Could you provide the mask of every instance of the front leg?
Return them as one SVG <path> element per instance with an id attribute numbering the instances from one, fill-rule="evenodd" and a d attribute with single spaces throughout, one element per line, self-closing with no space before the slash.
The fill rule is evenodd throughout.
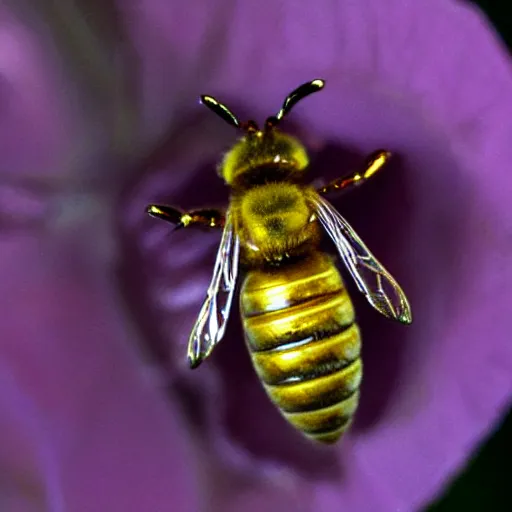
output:
<path id="1" fill-rule="evenodd" d="M 322 188 L 318 189 L 318 193 L 323 196 L 336 192 L 348 190 L 354 187 L 359 186 L 365 182 L 379 171 L 388 162 L 392 155 L 389 151 L 379 150 L 372 153 L 367 159 L 365 167 L 363 171 L 357 171 L 345 177 L 336 179 Z"/>
<path id="2" fill-rule="evenodd" d="M 206 209 L 194 210 L 187 212 L 182 211 L 167 205 L 149 205 L 146 209 L 147 213 L 154 217 L 162 219 L 175 225 L 175 229 L 187 227 L 222 228 L 225 222 L 225 213 L 217 209 Z"/>

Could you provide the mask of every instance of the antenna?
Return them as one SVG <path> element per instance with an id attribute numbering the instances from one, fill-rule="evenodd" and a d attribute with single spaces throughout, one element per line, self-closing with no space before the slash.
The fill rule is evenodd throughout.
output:
<path id="1" fill-rule="evenodd" d="M 265 123 L 266 129 L 272 128 L 286 115 L 287 115 L 295 104 L 307 96 L 322 89 L 325 85 L 325 80 L 321 79 L 317 79 L 304 83 L 290 93 L 286 98 L 280 111 L 274 116 L 268 117 Z M 235 127 L 243 130 L 250 134 L 258 131 L 257 124 L 252 120 L 242 123 L 239 120 L 231 111 L 228 107 L 221 103 L 213 97 L 208 95 L 200 95 L 200 102 L 211 110 L 229 124 Z"/>
<path id="2" fill-rule="evenodd" d="M 325 85 L 325 80 L 321 79 L 316 79 L 309 82 L 304 83 L 290 93 L 286 98 L 280 111 L 274 116 L 268 118 L 266 122 L 266 126 L 275 126 L 285 115 L 289 113 L 293 106 L 298 102 L 307 96 L 322 89 Z"/>
<path id="3" fill-rule="evenodd" d="M 211 110 L 223 119 L 228 123 L 237 128 L 241 128 L 241 124 L 237 117 L 223 104 L 217 101 L 214 97 L 206 95 L 201 95 L 200 102 Z"/>

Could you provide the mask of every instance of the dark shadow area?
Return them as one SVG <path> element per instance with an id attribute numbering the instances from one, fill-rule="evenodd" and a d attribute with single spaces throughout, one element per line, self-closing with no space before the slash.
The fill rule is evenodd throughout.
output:
<path id="1" fill-rule="evenodd" d="M 216 367 L 220 378 L 223 396 L 216 412 L 220 417 L 226 435 L 255 458 L 261 458 L 294 468 L 298 473 L 329 479 L 340 479 L 339 455 L 327 448 L 313 444 L 289 426 L 267 397 L 252 367 L 244 342 L 237 301 L 232 310 L 226 336 L 203 366 L 193 372 L 182 377 L 178 374 L 172 377 L 171 390 L 174 396 L 178 396 L 183 410 L 194 432 L 202 438 L 209 438 L 212 419 L 207 411 L 213 407 L 207 401 L 212 398 L 205 394 L 197 384 L 201 379 L 201 371 L 204 366 Z M 200 273 L 210 277 L 220 235 L 219 231 L 184 230 L 171 234 L 171 226 L 147 216 L 134 230 L 122 222 L 120 226 L 122 257 L 118 271 L 119 283 L 128 308 L 134 318 L 154 362 L 165 368 L 185 360 L 186 342 L 206 290 L 206 283 L 202 289 L 202 296 L 182 314 L 174 308 L 156 309 L 154 281 L 160 275 L 160 285 L 168 288 L 169 292 L 194 278 Z M 145 216 L 143 201 L 168 203 L 185 208 L 226 205 L 229 199 L 228 190 L 214 170 L 216 161 L 213 157 L 190 169 L 193 178 L 178 188 L 162 188 L 160 193 L 139 200 L 128 190 L 129 202 L 139 204 L 141 216 Z M 141 166 L 146 169 L 158 169 L 166 162 L 173 159 L 173 148 L 181 146 L 180 139 L 195 138 L 182 132 L 169 137 L 168 144 L 164 144 Z M 158 229 L 167 230 L 160 242 L 148 250 L 141 250 L 139 237 Z M 172 259 L 174 253 L 180 259 L 175 265 L 162 263 L 161 257 Z M 174 324 L 166 333 L 160 326 Z M 180 337 L 179 342 L 169 341 Z M 129 187 L 136 186 L 137 179 Z"/>
<path id="2" fill-rule="evenodd" d="M 331 202 L 352 226 L 379 261 L 386 267 L 394 264 L 394 268 L 398 268 L 397 255 L 406 250 L 411 218 L 409 205 L 411 184 L 399 155 L 395 155 L 388 165 L 377 175 L 359 188 L 332 198 Z M 355 431 L 368 429 L 376 424 L 390 402 L 401 379 L 402 367 L 410 336 L 408 327 L 386 319 L 373 309 L 357 289 L 352 278 L 338 258 L 339 267 L 354 304 L 357 318 L 361 331 L 363 347 L 362 355 L 364 367 L 361 401 L 353 427 Z M 363 167 L 366 156 L 353 150 L 347 151 L 334 144 L 330 144 L 313 159 L 312 168 L 329 181 Z M 410 291 L 402 280 L 413 281 L 414 276 L 406 276 L 403 271 L 394 276 L 409 296 Z M 334 246 L 326 236 L 322 246 L 330 253 L 336 254 Z M 414 312 L 413 297 L 409 297 Z"/>
<path id="3" fill-rule="evenodd" d="M 293 468 L 298 473 L 318 478 L 339 480 L 343 473 L 338 450 L 312 444 L 291 428 L 268 399 L 252 367 L 245 345 L 237 307 L 233 308 L 225 337 L 204 365 L 190 374 L 184 365 L 187 341 L 209 281 L 220 237 L 220 231 L 182 230 L 171 234 L 171 226 L 145 215 L 146 204 L 163 202 L 186 208 L 227 205 L 229 192 L 215 171 L 221 150 L 233 142 L 233 129 L 209 115 L 190 118 L 143 162 L 123 197 L 123 210 L 128 209 L 131 222 L 120 221 L 121 252 L 119 282 L 127 304 L 155 361 L 164 368 L 180 368 L 172 377 L 172 395 L 178 396 L 193 431 L 202 439 L 210 439 L 212 399 L 202 384 L 202 367 L 215 368 L 221 383 L 221 395 L 213 408 L 225 434 L 251 455 Z M 431 152 L 433 144 L 426 129 L 420 128 L 419 138 L 424 133 L 426 141 L 404 154 L 391 147 L 396 155 L 387 168 L 362 187 L 331 201 L 352 226 L 378 259 L 399 282 L 412 304 L 414 326 L 404 326 L 386 319 L 373 310 L 357 290 L 353 280 L 340 265 L 340 269 L 353 299 L 363 337 L 364 374 L 361 403 L 353 428 L 355 434 L 374 429 L 391 405 L 399 401 L 404 393 L 405 372 L 411 373 L 420 358 L 410 358 L 411 354 L 426 349 L 415 344 L 419 338 L 428 341 L 430 351 L 443 339 L 434 335 L 455 304 L 460 277 L 458 247 L 465 245 L 464 216 L 468 213 L 463 199 L 469 196 L 462 175 L 449 151 L 441 141 L 438 152 Z M 307 179 L 320 184 L 344 175 L 363 165 L 367 155 L 335 143 L 328 143 L 311 157 L 311 171 Z M 334 246 L 326 238 L 321 248 L 334 255 Z M 425 187 L 431 194 L 419 193 L 420 187 Z M 457 199 L 457 209 L 452 208 L 452 197 Z M 432 309 L 440 311 L 438 317 L 433 316 Z M 445 173 L 439 181 L 439 171 Z"/>
<path id="4" fill-rule="evenodd" d="M 509 49 L 512 47 L 512 19 L 510 15 L 510 5 L 506 2 L 502 2 L 494 0 L 472 0 L 470 3 L 474 4 L 482 10 L 482 14 L 486 15 L 489 20 L 499 32 L 499 34 Z"/>
<path id="5" fill-rule="evenodd" d="M 402 154 L 393 147 L 389 148 L 395 156 L 380 174 L 361 187 L 331 201 L 353 227 L 374 255 L 394 277 L 406 293 L 413 311 L 413 326 L 405 326 L 387 319 L 375 311 L 358 291 L 348 272 L 339 266 L 353 300 L 362 334 L 364 371 L 361 401 L 353 429 L 356 433 L 374 428 L 390 406 L 407 394 L 416 393 L 419 397 L 422 390 L 404 389 L 404 381 L 410 382 L 416 365 L 421 364 L 421 354 L 429 350 L 441 349 L 443 333 L 438 326 L 448 325 L 450 318 L 457 309 L 459 288 L 463 284 L 464 264 L 462 251 L 469 246 L 470 232 L 466 228 L 471 184 L 467 182 L 464 172 L 441 141 L 438 152 L 428 151 L 429 143 L 427 139 L 424 150 L 421 146 L 412 154 Z M 334 178 L 332 169 L 337 169 L 339 175 L 360 165 L 364 158 L 353 151 L 349 153 L 331 143 L 313 161 L 328 179 Z M 422 406 L 419 400 L 414 406 Z M 421 204 L 417 199 L 421 195 Z"/>
<path id="6" fill-rule="evenodd" d="M 261 458 L 274 461 L 294 469 L 298 473 L 311 478 L 330 480 L 339 480 L 342 475 L 338 452 L 326 446 L 317 445 L 305 438 L 286 422 L 267 396 L 252 366 L 241 327 L 238 304 L 234 310 L 225 339 L 208 362 L 217 366 L 221 374 L 226 396 L 225 422 L 230 437 L 257 459 Z"/>
<path id="7" fill-rule="evenodd" d="M 449 512 L 461 510 L 468 512 L 478 512 L 486 510 L 498 511 L 512 510 L 512 496 L 510 492 L 510 479 L 511 475 L 510 462 L 512 455 L 512 412 L 509 412 L 494 436 L 480 450 L 463 473 L 443 498 L 428 508 L 426 512 Z"/>
<path id="8" fill-rule="evenodd" d="M 176 311 L 155 307 L 155 280 L 159 280 L 163 288 L 167 286 L 172 294 L 172 284 L 181 279 L 192 279 L 200 268 L 210 273 L 215 259 L 216 245 L 220 240 L 220 231 L 195 229 L 174 231 L 172 225 L 150 217 L 145 211 L 147 204 L 170 204 L 185 210 L 206 205 L 213 206 L 227 205 L 229 197 L 227 189 L 215 171 L 219 153 L 205 152 L 205 156 L 195 159 L 193 167 L 185 170 L 185 174 L 190 172 L 190 178 L 186 177 L 180 185 L 174 185 L 173 173 L 178 173 L 169 162 L 178 161 L 177 166 L 186 166 L 187 162 L 179 163 L 180 148 L 188 147 L 200 154 L 205 148 L 195 141 L 205 138 L 204 131 L 197 133 L 199 121 L 197 116 L 185 116 L 183 124 L 168 134 L 167 138 L 157 145 L 146 159 L 138 164 L 121 196 L 119 209 L 128 208 L 131 216 L 140 219 L 132 225 L 126 218 L 118 218 L 122 258 L 118 270 L 119 285 L 128 308 L 135 319 L 150 355 L 165 367 L 169 361 L 185 359 L 186 344 L 180 344 L 180 352 L 174 352 L 175 345 L 169 342 L 170 334 L 161 331 L 161 322 L 179 324 L 179 315 Z M 140 190 L 140 174 L 146 172 L 150 175 L 159 175 L 153 191 Z M 152 234 L 159 240 L 148 248 L 141 247 L 140 234 L 150 238 Z M 180 330 L 180 336 L 186 340 L 193 324 L 193 316 L 189 315 L 186 331 Z M 180 263 L 172 264 L 173 254 Z M 188 250 L 193 250 L 195 255 L 188 257 Z M 197 308 L 196 315 L 201 305 L 198 301 Z M 212 127 L 206 122 L 206 129 Z"/>

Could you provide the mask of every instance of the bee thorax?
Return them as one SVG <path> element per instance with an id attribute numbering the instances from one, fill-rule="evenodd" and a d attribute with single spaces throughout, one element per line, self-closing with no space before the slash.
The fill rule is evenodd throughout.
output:
<path id="1" fill-rule="evenodd" d="M 247 260 L 254 263 L 269 262 L 277 263 L 283 260 L 314 247 L 317 236 L 317 229 L 315 224 L 311 222 L 311 211 L 304 198 L 304 194 L 298 186 L 288 183 L 271 183 L 248 190 L 241 199 L 238 210 L 239 211 L 241 244 Z"/>

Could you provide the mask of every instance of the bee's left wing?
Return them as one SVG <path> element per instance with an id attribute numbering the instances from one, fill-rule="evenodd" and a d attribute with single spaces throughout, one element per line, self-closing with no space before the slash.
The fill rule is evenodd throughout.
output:
<path id="1" fill-rule="evenodd" d="M 309 199 L 314 205 L 317 217 L 322 225 L 334 242 L 348 270 L 354 279 L 359 289 L 375 309 L 385 316 L 407 324 L 412 323 L 412 316 L 408 300 L 399 285 L 383 266 L 376 259 L 351 227 L 329 202 L 315 193 L 311 193 Z"/>
<path id="2" fill-rule="evenodd" d="M 239 239 L 234 231 L 230 212 L 228 211 L 226 217 L 223 233 L 217 255 L 212 279 L 204 302 L 189 339 L 188 348 L 188 359 L 191 367 L 195 368 L 209 356 L 215 345 L 223 338 L 236 286 L 240 250 Z"/>

